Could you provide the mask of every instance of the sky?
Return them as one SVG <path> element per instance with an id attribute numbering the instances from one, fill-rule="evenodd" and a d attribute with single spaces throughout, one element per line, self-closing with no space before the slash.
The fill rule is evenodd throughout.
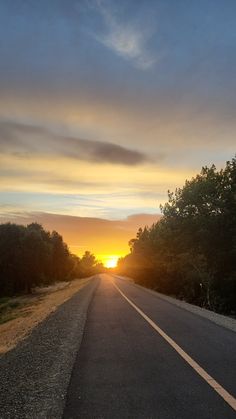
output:
<path id="1" fill-rule="evenodd" d="M 220 168 L 235 155 L 236 109 L 236 28 L 235 24 L 236 0 L 121 0 L 117 1 L 109 0 L 1 0 L 0 8 L 0 221 L 26 222 L 39 221 L 49 229 L 56 229 L 63 234 L 73 252 L 80 254 L 88 248 L 103 259 L 111 254 L 120 256 L 128 252 L 128 240 L 134 237 L 139 226 L 149 225 L 159 219 L 160 207 L 167 199 L 167 190 L 173 190 L 200 171 L 202 166 L 214 163 Z"/>

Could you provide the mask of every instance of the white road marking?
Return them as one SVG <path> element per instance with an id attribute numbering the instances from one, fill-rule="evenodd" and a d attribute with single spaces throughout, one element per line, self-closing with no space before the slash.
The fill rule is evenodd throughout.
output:
<path id="1" fill-rule="evenodd" d="M 200 376 L 219 394 L 234 411 L 236 411 L 236 399 L 229 393 L 194 360 L 171 338 L 138 307 L 127 297 L 113 281 L 113 284 L 126 301 L 148 322 L 153 329 L 161 335 L 171 346 Z"/>

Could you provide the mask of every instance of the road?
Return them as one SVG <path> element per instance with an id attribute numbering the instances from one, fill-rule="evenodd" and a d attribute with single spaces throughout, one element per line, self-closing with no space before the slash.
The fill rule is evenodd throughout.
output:
<path id="1" fill-rule="evenodd" d="M 200 316 L 172 304 L 127 281 L 107 275 L 101 275 L 99 284 L 90 305 L 82 343 L 73 369 L 64 412 L 64 419 L 77 418 L 90 419 L 126 419 L 152 418 L 163 419 L 227 419 L 236 418 L 236 334 Z"/>

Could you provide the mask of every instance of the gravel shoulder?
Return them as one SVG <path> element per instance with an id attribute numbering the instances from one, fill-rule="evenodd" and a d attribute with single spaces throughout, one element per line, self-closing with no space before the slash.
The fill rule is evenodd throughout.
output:
<path id="1" fill-rule="evenodd" d="M 230 317 L 222 315 L 195 305 L 190 304 L 186 302 L 160 293 L 137 284 L 130 278 L 125 277 L 117 275 L 113 275 L 120 279 L 127 280 L 132 282 L 134 286 L 140 288 L 153 295 L 168 302 L 188 311 L 205 318 L 215 323 L 220 326 L 224 327 L 232 331 L 236 332 L 236 320 Z"/>
<path id="2" fill-rule="evenodd" d="M 15 348 L 0 356 L 0 418 L 29 419 L 58 419 L 62 417 L 67 389 L 76 355 L 79 349 L 83 334 L 89 304 L 99 281 L 99 277 L 93 277 L 82 288 L 63 303 L 43 321 L 34 328 L 29 336 L 20 342 Z"/>
<path id="3" fill-rule="evenodd" d="M 62 282 L 46 287 L 36 288 L 32 294 L 28 295 L 24 295 L 9 299 L 9 305 L 14 307 L 16 307 L 7 311 L 6 316 L 10 316 L 10 320 L 0 325 L 0 354 L 5 353 L 12 349 L 22 340 L 31 333 L 34 328 L 56 310 L 58 306 L 62 304 L 70 298 L 84 286 L 89 282 L 89 277 L 84 279 L 79 279 L 68 282 Z M 4 313 L 2 317 L 4 321 Z"/>

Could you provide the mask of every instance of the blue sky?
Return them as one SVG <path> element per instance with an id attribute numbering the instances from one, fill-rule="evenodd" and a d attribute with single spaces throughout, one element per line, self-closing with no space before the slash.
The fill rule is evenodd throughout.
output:
<path id="1" fill-rule="evenodd" d="M 236 108 L 236 31 L 235 27 L 236 5 L 234 0 L 155 0 L 132 1 L 90 0 L 12 1 L 2 0 L 0 4 L 0 132 L 0 212 L 6 217 L 14 212 L 40 212 L 104 218 L 114 220 L 140 213 L 154 214 L 159 212 L 159 205 L 167 200 L 167 190 L 183 185 L 184 181 L 198 172 L 203 165 L 215 163 L 220 167 L 235 154 Z"/>

